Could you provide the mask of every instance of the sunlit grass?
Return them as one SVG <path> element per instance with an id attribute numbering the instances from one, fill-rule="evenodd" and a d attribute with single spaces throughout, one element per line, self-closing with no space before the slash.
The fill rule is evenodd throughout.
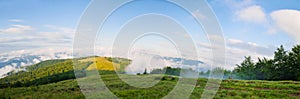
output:
<path id="1" fill-rule="evenodd" d="M 214 98 L 223 98 L 227 99 L 238 98 L 242 99 L 247 98 L 288 98 L 295 99 L 300 97 L 300 82 L 292 81 L 261 81 L 257 80 L 253 81 L 237 80 L 224 80 L 221 84 L 220 88 Z M 14 88 L 10 88 L 0 89 L 0 95 L 2 99 L 2 97 L 9 98 L 51 98 L 84 98 L 84 96 L 81 92 L 80 89 L 75 80 L 68 80 L 60 82 L 37 86 L 26 87 Z M 163 79 L 155 79 L 157 80 L 162 80 L 154 86 L 149 88 L 137 88 L 129 85 L 124 82 L 115 74 L 110 74 L 106 75 L 102 75 L 101 77 L 111 92 L 117 96 L 121 98 L 134 98 L 132 97 L 139 98 L 161 98 L 168 94 L 174 87 L 177 84 L 178 78 L 174 79 L 169 78 Z M 191 98 L 200 98 L 202 93 L 204 90 L 207 80 L 208 79 L 203 78 L 199 78 L 194 90 L 190 97 Z M 78 80 L 85 80 L 88 78 L 82 78 Z M 132 79 L 129 76 L 128 79 Z M 93 91 L 91 88 L 89 91 Z"/>

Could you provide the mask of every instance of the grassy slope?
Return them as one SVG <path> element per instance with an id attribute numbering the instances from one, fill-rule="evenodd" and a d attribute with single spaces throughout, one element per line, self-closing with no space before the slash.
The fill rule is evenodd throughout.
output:
<path id="1" fill-rule="evenodd" d="M 120 72 L 123 72 L 124 71 L 126 66 L 130 63 L 130 60 L 119 58 L 115 58 L 111 59 L 113 58 L 101 57 L 92 58 L 94 57 L 90 58 L 88 58 L 80 60 L 80 62 L 92 62 L 94 63 L 90 65 L 86 70 L 103 70 L 112 71 L 116 70 Z"/>
<path id="2" fill-rule="evenodd" d="M 224 80 L 221 85 L 219 90 L 215 97 L 216 98 L 296 98 L 300 98 L 300 82 L 292 81 L 255 81 L 233 80 Z M 83 94 L 80 91 L 79 87 L 74 79 L 67 80 L 56 82 L 48 84 L 44 84 L 35 86 L 11 88 L 0 88 L 0 98 L 35 98 L 39 99 L 44 98 L 84 98 Z M 137 88 L 128 85 L 120 80 L 116 75 L 109 72 L 104 72 L 102 78 L 111 91 L 116 95 L 121 98 L 160 98 L 168 94 L 173 88 L 177 84 L 177 79 L 173 80 L 169 79 L 160 81 L 156 86 L 149 88 L 145 89 Z M 69 60 L 57 60 L 52 63 L 56 64 L 49 65 L 50 61 L 41 64 L 46 64 L 44 65 L 37 65 L 36 64 L 37 68 L 33 67 L 29 72 L 21 73 L 17 75 L 13 75 L 6 78 L 9 81 L 17 80 L 20 81 L 28 80 L 32 81 L 35 79 L 49 75 L 68 71 L 72 70 L 71 61 Z M 83 63 L 92 62 L 89 66 L 84 66 L 84 68 L 95 70 L 113 70 L 112 64 L 118 64 L 119 68 L 125 68 L 125 65 L 129 63 L 129 61 L 125 59 L 116 59 L 114 63 L 110 62 L 114 59 L 109 58 L 97 57 L 95 62 L 90 58 L 85 58 L 78 60 Z M 200 98 L 205 86 L 207 79 L 199 78 L 195 89 L 190 98 Z M 86 78 L 81 78 L 78 80 L 86 80 Z M 94 65 L 97 64 L 97 67 Z M 0 80 L 4 81 L 5 79 Z"/>
<path id="3" fill-rule="evenodd" d="M 69 60 L 52 60 L 44 61 L 34 65 L 27 67 L 27 71 L 25 73 L 24 71 L 13 74 L 2 79 L 0 79 L 0 88 L 4 86 L 15 85 L 19 82 L 24 84 L 22 85 L 25 86 L 36 84 L 42 84 L 51 83 L 51 79 L 55 82 L 62 80 L 65 80 L 75 78 L 74 74 L 73 63 L 76 60 L 67 59 Z M 118 71 L 124 71 L 125 65 L 126 67 L 128 63 L 126 59 L 116 58 L 96 57 L 89 57 L 87 58 L 76 59 L 79 61 L 79 67 L 77 68 L 82 68 L 85 70 L 104 70 L 113 71 L 115 70 L 114 65 Z M 112 60 L 112 59 L 119 60 L 115 63 L 111 62 Z"/>
<path id="4" fill-rule="evenodd" d="M 110 62 L 110 61 L 102 57 L 96 57 L 98 58 L 85 59 L 81 61 L 96 61 L 88 67 L 87 70 L 108 70 L 113 71 L 115 70 L 114 65 L 116 68 L 120 68 L 120 64 Z"/>
<path id="5" fill-rule="evenodd" d="M 220 89 L 214 98 L 292 98 L 297 99 L 295 98 L 300 98 L 300 82 L 288 81 L 255 81 L 233 80 L 224 80 L 221 85 Z M 59 82 L 45 85 L 27 87 L 15 88 L 10 88 L 0 89 L 0 96 L 8 98 L 68 98 L 81 98 L 85 97 L 81 93 L 75 80 L 67 80 Z M 176 83 L 176 80 L 171 80 L 169 79 L 160 81 L 155 87 L 153 87 L 146 89 L 142 89 L 133 87 L 126 84 L 119 79 L 116 75 L 112 74 L 108 75 L 103 75 L 102 78 L 106 83 L 110 90 L 116 95 L 121 98 L 130 98 L 134 97 L 143 98 L 160 98 L 166 95 L 173 88 Z M 190 98 L 200 98 L 202 92 L 207 79 L 201 78 L 198 81 L 197 86 L 194 91 Z"/>

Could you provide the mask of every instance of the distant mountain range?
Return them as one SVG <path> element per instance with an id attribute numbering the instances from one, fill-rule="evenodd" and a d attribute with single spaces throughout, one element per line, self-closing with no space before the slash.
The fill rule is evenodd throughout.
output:
<path id="1" fill-rule="evenodd" d="M 0 55 L 0 78 L 5 77 L 7 73 L 11 72 L 12 71 L 17 71 L 24 70 L 25 67 L 41 62 L 46 60 L 59 59 L 65 59 L 72 58 L 72 54 L 71 53 L 63 52 L 56 52 L 56 53 L 45 55 L 26 55 L 26 54 L 14 57 L 7 55 Z M 192 66 L 197 67 L 201 64 L 204 64 L 204 62 L 197 60 L 193 60 L 181 58 L 169 57 L 162 57 L 161 59 L 168 62 L 169 66 L 176 67 L 181 67 L 179 66 L 186 67 L 186 66 L 190 67 Z M 195 69 L 199 70 L 201 69 L 196 68 Z"/>
<path id="2" fill-rule="evenodd" d="M 163 57 L 164 60 L 169 61 L 180 64 L 184 65 L 197 66 L 200 64 L 204 64 L 204 62 L 198 60 L 194 60 L 181 58 L 167 57 Z"/>
<path id="3" fill-rule="evenodd" d="M 56 53 L 45 55 L 27 55 L 25 54 L 18 56 L 13 57 L 8 55 L 1 55 L 0 58 L 0 78 L 4 76 L 5 74 L 14 70 L 16 71 L 23 70 L 24 67 L 32 65 L 38 63 L 42 61 L 54 59 L 61 59 L 72 58 L 72 54 L 65 52 L 56 52 Z"/>

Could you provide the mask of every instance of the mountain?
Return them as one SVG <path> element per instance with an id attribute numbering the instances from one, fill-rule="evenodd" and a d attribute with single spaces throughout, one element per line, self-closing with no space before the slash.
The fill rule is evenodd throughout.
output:
<path id="1" fill-rule="evenodd" d="M 88 58 L 80 60 L 80 62 L 94 62 L 86 69 L 89 70 L 101 70 L 114 71 L 115 69 L 120 70 L 117 72 L 121 72 L 124 73 L 125 71 L 126 66 L 128 66 L 130 64 L 131 60 L 123 58 L 118 58 L 102 57 L 95 57 L 97 58 L 91 57 L 93 58 Z"/>
<path id="2" fill-rule="evenodd" d="M 83 68 L 79 70 L 75 70 L 80 73 L 75 76 L 78 77 L 82 77 L 86 74 L 82 71 L 90 71 L 94 70 L 105 71 L 113 71 L 116 69 L 110 66 L 113 66 L 111 65 L 106 65 L 109 64 L 115 64 L 119 66 L 124 66 L 124 67 L 120 68 L 116 68 L 117 71 L 124 71 L 124 68 L 129 64 L 128 59 L 119 58 L 97 57 L 85 57 L 87 58 L 71 59 L 59 59 L 43 61 L 37 64 L 32 65 L 25 67 L 25 71 L 15 72 L 10 72 L 10 74 L 0 80 L 0 87 L 14 87 L 29 86 L 46 84 L 75 78 L 73 66 L 74 62 L 78 64 L 79 68 Z M 112 68 L 108 70 L 107 69 L 107 68 Z"/>
<path id="3" fill-rule="evenodd" d="M 179 64 L 183 65 L 194 66 L 198 66 L 200 64 L 204 64 L 204 62 L 197 60 L 188 59 L 182 58 L 167 57 L 163 57 L 162 59 L 166 61 L 170 61 L 170 62 Z"/>
<path id="4" fill-rule="evenodd" d="M 81 70 L 92 71 L 90 70 L 107 71 L 117 71 L 120 73 L 126 73 L 126 68 L 131 62 L 131 60 L 123 58 L 100 57 L 96 56 L 80 58 L 76 59 L 57 59 L 42 61 L 43 60 L 42 56 L 35 56 L 31 55 L 33 56 L 26 56 L 13 58 L 8 61 L 1 63 L 7 65 L 3 68 L 12 67 L 16 68 L 12 70 L 19 70 L 19 73 L 18 71 L 14 72 L 7 72 L 5 76 L 7 76 L 7 77 L 0 79 L 0 84 L 8 86 L 7 84 L 6 84 L 8 80 L 10 84 L 13 85 L 17 84 L 19 82 L 23 82 L 24 85 L 27 86 L 34 84 L 42 84 L 54 82 L 69 79 L 75 78 L 73 64 L 74 62 L 79 63 L 82 68 Z M 164 57 L 163 60 L 173 62 L 174 66 L 178 65 L 189 66 L 198 66 L 198 65 L 203 63 L 203 62 L 195 60 L 191 60 L 180 58 Z M 25 66 L 21 66 L 25 64 L 33 64 L 35 65 L 33 65 Z M 20 71 L 21 68 L 24 71 Z M 36 64 L 35 64 L 36 62 L 40 62 Z M 59 58 L 61 57 L 57 57 L 55 58 Z M 84 75 L 86 74 L 81 74 Z"/>
<path id="5" fill-rule="evenodd" d="M 175 68 L 190 68 L 197 71 L 206 71 L 210 69 L 210 68 L 205 65 L 208 65 L 204 62 L 199 60 L 188 59 L 184 58 L 172 57 L 163 57 L 160 59 L 167 63 L 166 66 L 169 66 Z"/>
<path id="6" fill-rule="evenodd" d="M 31 54 L 29 53 L 20 55 L 16 53 L 9 53 L 5 55 L 0 55 L 0 78 L 7 76 L 7 73 L 20 71 L 25 70 L 26 67 L 46 60 L 61 59 L 65 59 L 72 58 L 72 54 L 67 52 L 62 52 L 52 51 L 47 54 Z M 196 60 L 186 59 L 182 58 L 166 57 L 162 57 L 159 59 L 168 63 L 166 65 L 173 67 L 196 67 L 200 65 L 198 64 L 204 64 L 204 62 Z M 124 66 L 118 66 L 119 68 L 123 68 L 124 70 Z M 111 70 L 111 68 L 107 68 L 107 70 Z M 140 70 L 142 71 L 145 69 L 143 68 Z M 148 53 L 142 53 L 143 55 Z M 91 66 L 89 69 L 93 69 Z M 103 64 L 105 63 L 100 63 Z M 125 64 L 127 63 L 122 63 Z M 163 67 L 165 66 L 160 66 Z M 152 67 L 155 68 L 157 67 Z M 151 69 L 153 68 L 148 68 Z M 125 71 L 120 71 L 123 72 Z"/>
<path id="7" fill-rule="evenodd" d="M 25 67 L 38 63 L 42 61 L 54 59 L 65 59 L 70 58 L 73 56 L 69 53 L 65 52 L 57 52 L 50 54 L 52 53 L 45 55 L 47 54 L 34 54 L 36 55 L 28 54 L 24 54 L 16 56 L 12 55 L 0 55 L 0 78 L 6 76 L 6 74 L 12 71 L 19 71 L 24 70 Z"/>
<path id="8" fill-rule="evenodd" d="M 27 56 L 16 57 L 9 59 L 5 58 L 1 59 L 5 61 L 1 61 L 0 64 L 0 68 L 7 66 L 11 66 L 16 68 L 20 68 L 22 66 L 34 64 L 39 62 L 42 61 L 41 57 L 36 55 L 25 55 Z"/>

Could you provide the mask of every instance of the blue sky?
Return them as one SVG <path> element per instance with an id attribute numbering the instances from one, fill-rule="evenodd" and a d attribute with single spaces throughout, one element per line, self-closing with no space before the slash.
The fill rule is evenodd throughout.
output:
<path id="1" fill-rule="evenodd" d="M 208 3 L 216 15 L 223 30 L 228 52 L 228 64 L 231 66 L 241 61 L 243 56 L 247 55 L 271 57 L 273 49 L 274 50 L 280 45 L 284 45 L 289 48 L 298 43 L 299 45 L 300 30 L 294 27 L 300 27 L 299 12 L 300 14 L 299 0 L 245 0 L 208 0 Z M 51 48 L 56 47 L 60 49 L 64 48 L 69 49 L 71 48 L 75 30 L 78 23 L 83 12 L 89 4 L 90 0 L 8 0 L 0 0 L 0 50 L 2 54 L 20 50 L 29 50 L 35 48 Z M 170 5 L 165 2 L 155 1 L 150 1 L 133 4 L 138 8 L 130 8 L 133 6 L 125 6 L 112 15 L 105 25 L 106 26 L 108 38 L 106 42 L 111 42 L 110 36 L 116 32 L 116 28 L 129 19 L 129 16 L 134 16 L 143 13 L 153 12 L 160 13 L 170 16 L 183 25 L 189 30 L 189 34 L 196 40 L 199 47 L 201 47 L 209 45 L 201 28 L 189 18 L 193 16 L 201 15 L 201 12 L 197 13 L 198 12 L 187 13 L 174 6 Z M 173 10 L 161 10 L 165 7 Z M 198 49 L 201 51 L 206 51 L 210 48 L 205 49 Z M 101 49 L 106 49 L 105 43 Z M 156 7 L 152 5 L 161 5 L 161 7 Z"/>
<path id="2" fill-rule="evenodd" d="M 0 3 L 0 28 L 2 31 L 0 38 L 2 42 L 1 45 L 1 51 L 4 52 L 15 50 L 19 50 L 26 49 L 43 47 L 47 46 L 51 46 L 62 45 L 61 42 L 57 42 L 60 40 L 63 40 L 63 38 L 58 38 L 56 40 L 54 36 L 58 36 L 69 35 L 63 32 L 69 32 L 75 29 L 79 18 L 82 13 L 89 3 L 89 0 L 78 0 L 74 1 L 64 0 L 21 0 L 23 1 L 17 0 L 1 0 Z M 53 35 L 54 37 L 45 37 Z M 54 42 L 60 43 L 56 45 Z"/>
<path id="3" fill-rule="evenodd" d="M 9 22 L 7 22 L 7 20 L 16 19 L 18 19 L 26 21 L 26 24 L 29 24 L 34 26 L 38 26 L 42 24 L 48 24 L 59 25 L 68 27 L 72 27 L 76 26 L 77 21 L 80 17 L 81 14 L 89 3 L 89 0 L 78 0 L 74 1 L 66 0 L 25 0 L 27 1 L 21 0 L 23 1 L 17 0 L 1 0 L 0 2 L 1 20 L 0 18 L 1 24 L 2 25 L 0 26 L 12 24 Z"/>
<path id="4" fill-rule="evenodd" d="M 210 3 L 216 14 L 219 19 L 220 23 L 222 26 L 225 35 L 230 38 L 236 38 L 241 39 L 247 41 L 254 42 L 259 44 L 268 45 L 268 44 L 273 45 L 280 45 L 280 43 L 291 42 L 293 42 L 293 38 L 292 38 L 283 31 L 275 31 L 278 33 L 267 33 L 269 28 L 273 27 L 274 23 L 270 16 L 271 13 L 278 10 L 289 9 L 298 10 L 300 9 L 298 5 L 300 1 L 294 0 L 288 0 L 284 2 L 277 0 L 267 1 L 269 0 L 255 0 L 257 1 L 251 0 L 226 0 L 222 1 L 218 0 L 211 0 Z M 237 12 L 247 8 L 247 7 L 256 6 L 261 7 L 261 10 L 265 13 L 265 17 L 267 21 L 266 23 L 260 23 L 250 22 L 243 20 L 239 20 L 239 19 L 236 14 Z M 253 15 L 254 17 L 257 15 Z"/>

